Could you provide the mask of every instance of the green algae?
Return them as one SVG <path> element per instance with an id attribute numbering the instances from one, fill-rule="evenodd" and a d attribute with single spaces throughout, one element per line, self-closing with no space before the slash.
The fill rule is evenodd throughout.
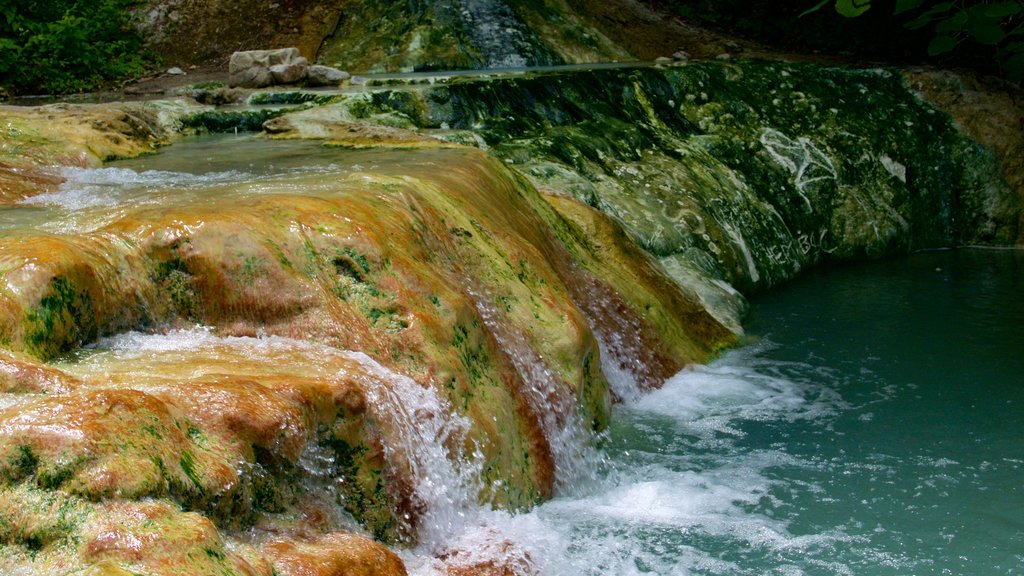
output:
<path id="1" fill-rule="evenodd" d="M 33 552 L 38 552 L 50 546 L 73 545 L 78 543 L 82 527 L 93 508 L 87 501 L 58 492 L 37 488 L 27 484 L 0 486 L 0 508 L 4 513 L 0 514 L 0 544 L 21 546 Z"/>
<path id="2" fill-rule="evenodd" d="M 309 104 L 316 105 L 325 105 L 334 102 L 340 97 L 336 95 L 327 95 L 301 91 L 266 91 L 264 92 L 256 92 L 249 96 L 247 103 L 251 106 L 292 106 Z"/>
<path id="3" fill-rule="evenodd" d="M 80 289 L 67 277 L 59 276 L 51 280 L 46 294 L 25 315 L 25 333 L 24 342 L 27 351 L 43 359 L 52 359 L 94 339 L 98 333 L 92 297 L 87 291 Z"/>
<path id="4" fill-rule="evenodd" d="M 410 525 L 396 512 L 398 505 L 393 494 L 387 488 L 385 464 L 369 445 L 369 439 L 362 435 L 352 421 L 346 421 L 343 416 L 330 430 L 321 431 L 322 443 L 334 457 L 332 476 L 340 479 L 337 501 L 378 540 L 393 543 L 410 540 L 413 536 Z"/>
<path id="5" fill-rule="evenodd" d="M 666 69 L 644 68 L 569 72 L 453 83 L 412 90 L 379 91 L 360 103 L 363 118 L 394 114 L 465 144 L 480 142 L 542 187 L 557 189 L 620 220 L 636 243 L 680 272 L 676 280 L 696 286 L 695 274 L 722 281 L 749 293 L 784 281 L 810 265 L 831 260 L 881 256 L 916 249 L 1010 239 L 1017 207 L 991 200 L 1008 194 L 992 153 L 962 136 L 947 116 L 931 108 L 905 87 L 900 77 L 886 70 L 851 70 L 808 65 L 756 62 L 703 63 Z M 705 290 L 707 299 L 733 298 L 721 290 L 717 296 Z"/>
<path id="6" fill-rule="evenodd" d="M 262 130 L 263 124 L 267 121 L 286 113 L 289 109 L 269 109 L 237 110 L 210 110 L 187 114 L 181 121 L 182 128 L 186 130 L 192 130 L 198 133 L 258 132 Z"/>

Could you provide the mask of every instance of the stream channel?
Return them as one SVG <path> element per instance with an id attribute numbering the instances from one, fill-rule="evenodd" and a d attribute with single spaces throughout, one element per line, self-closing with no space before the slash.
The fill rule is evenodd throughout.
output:
<path id="1" fill-rule="evenodd" d="M 426 540 L 446 542 L 481 555 L 506 553 L 494 543 L 509 540 L 526 552 L 522 560 L 547 575 L 735 574 L 1024 574 L 1024 297 L 1024 252 L 970 249 L 919 253 L 898 260 L 851 264 L 816 270 L 755 300 L 745 329 L 756 343 L 729 352 L 708 365 L 685 369 L 656 391 L 619 403 L 600 449 L 589 452 L 589 478 L 529 512 L 514 515 L 471 506 Z M 68 170 L 69 182 L 58 192 L 38 197 L 4 217 L 3 229 L 46 226 L 57 232 L 85 231 L 116 217 L 121 207 L 217 193 L 219 183 L 251 180 L 250 193 L 258 193 L 262 176 L 307 171 L 341 172 L 381 168 L 377 151 L 329 151 L 312 142 L 275 144 L 240 136 L 227 153 L 223 137 L 195 139 L 162 153 L 93 170 Z M 402 550 L 411 574 L 433 574 L 436 563 L 422 550 Z"/>

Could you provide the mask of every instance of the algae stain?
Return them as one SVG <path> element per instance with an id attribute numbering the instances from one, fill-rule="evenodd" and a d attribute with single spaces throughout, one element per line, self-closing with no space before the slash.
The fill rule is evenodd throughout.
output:
<path id="1" fill-rule="evenodd" d="M 58 276 L 51 280 L 46 295 L 25 315 L 26 327 L 24 340 L 27 351 L 45 360 L 51 359 L 76 348 L 83 343 L 94 339 L 98 336 L 97 319 L 92 299 L 88 292 L 77 289 L 73 282 L 66 277 Z"/>
<path id="2" fill-rule="evenodd" d="M 26 445 L 19 445 L 8 459 L 7 465 L 3 471 L 3 476 L 10 482 L 18 482 L 35 474 L 40 461 L 30 446 Z"/>
<path id="3" fill-rule="evenodd" d="M 202 480 L 197 471 L 195 458 L 190 450 L 183 450 L 179 458 L 179 465 L 182 471 L 193 484 L 201 496 L 205 496 L 206 491 L 202 484 Z"/>

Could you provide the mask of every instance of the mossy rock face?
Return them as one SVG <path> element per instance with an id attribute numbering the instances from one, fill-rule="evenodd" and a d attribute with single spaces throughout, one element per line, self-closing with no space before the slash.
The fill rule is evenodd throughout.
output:
<path id="1" fill-rule="evenodd" d="M 809 265 L 830 260 L 881 256 L 917 249 L 969 243 L 1014 243 L 1021 211 L 1018 195 L 1005 181 L 994 153 L 961 134 L 946 115 L 926 104 L 905 86 L 900 76 L 885 70 L 854 70 L 779 63 L 731 62 L 697 64 L 665 69 L 647 68 L 539 74 L 479 81 L 461 81 L 427 89 L 382 91 L 358 100 L 362 117 L 399 116 L 442 138 L 485 147 L 529 177 L 539 187 L 571 196 L 618 219 L 632 238 L 733 327 L 744 306 L 735 291 L 752 292 L 785 281 Z M 333 106 L 348 108 L 350 100 L 344 99 Z"/>
<path id="2" fill-rule="evenodd" d="M 333 34 L 326 38 L 316 56 L 320 62 L 358 72 L 397 72 L 501 68 L 632 59 L 627 52 L 610 41 L 593 27 L 563 0 L 539 2 L 530 0 L 467 2 L 458 3 L 435 1 L 399 3 L 376 0 L 346 0 L 339 5 L 343 15 Z"/>
<path id="3" fill-rule="evenodd" d="M 273 564 L 269 555 L 262 554 L 252 546 L 238 541 L 228 543 L 211 522 L 199 513 L 181 511 L 174 503 L 163 500 L 149 500 L 138 502 L 93 502 L 59 491 L 43 490 L 22 484 L 0 488 L 0 570 L 12 574 L 47 574 L 78 573 L 96 576 L 121 576 L 135 574 L 170 576 L 178 574 L 219 574 L 241 576 L 272 576 Z M 346 534 L 333 536 L 351 540 L 355 550 L 370 552 L 375 544 L 365 538 Z"/>

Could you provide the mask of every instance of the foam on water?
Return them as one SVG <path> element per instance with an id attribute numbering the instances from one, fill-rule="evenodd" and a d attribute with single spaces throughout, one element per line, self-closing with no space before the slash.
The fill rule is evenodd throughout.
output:
<path id="1" fill-rule="evenodd" d="M 65 180 L 56 191 L 29 197 L 20 203 L 28 205 L 52 205 L 71 211 L 92 208 L 121 206 L 129 202 L 137 205 L 158 202 L 162 200 L 156 193 L 169 188 L 191 188 L 223 183 L 244 181 L 252 178 L 251 174 L 234 170 L 197 175 L 188 173 L 151 170 L 139 172 L 126 168 L 93 168 L 65 167 L 59 173 Z"/>
<path id="2" fill-rule="evenodd" d="M 804 420 L 828 417 L 850 407 L 834 389 L 824 384 L 830 378 L 826 370 L 804 363 L 775 361 L 763 358 L 763 354 L 774 347 L 769 342 L 733 351 L 711 365 L 689 367 L 670 379 L 663 387 L 635 400 L 625 408 L 630 411 L 668 417 L 674 420 L 679 431 L 710 441 L 723 435 L 742 436 L 742 432 L 732 425 L 736 421 Z"/>
<path id="3" fill-rule="evenodd" d="M 745 435 L 738 429 L 743 421 L 825 420 L 845 406 L 838 395 L 811 381 L 787 380 L 780 372 L 813 374 L 812 366 L 777 365 L 760 357 L 767 345 L 733 352 L 713 364 L 685 370 L 665 384 L 663 388 L 618 407 L 603 458 L 600 478 L 582 491 L 564 494 L 528 513 L 515 515 L 492 513 L 477 515 L 478 524 L 448 539 L 459 549 L 472 548 L 480 555 L 496 549 L 494 542 L 514 541 L 540 574 L 590 575 L 607 574 L 761 574 L 760 569 L 748 569 L 746 554 L 774 559 L 764 566 L 779 567 L 779 574 L 799 574 L 824 569 L 836 574 L 853 574 L 848 566 L 829 560 L 827 550 L 858 540 L 837 527 L 805 534 L 792 532 L 789 522 L 773 515 L 780 503 L 774 492 L 787 487 L 773 471 L 780 468 L 816 468 L 820 464 L 799 459 L 780 450 L 747 450 L 739 445 Z M 412 574 L 423 576 L 439 573 L 435 564 L 415 556 L 408 559 Z"/>

